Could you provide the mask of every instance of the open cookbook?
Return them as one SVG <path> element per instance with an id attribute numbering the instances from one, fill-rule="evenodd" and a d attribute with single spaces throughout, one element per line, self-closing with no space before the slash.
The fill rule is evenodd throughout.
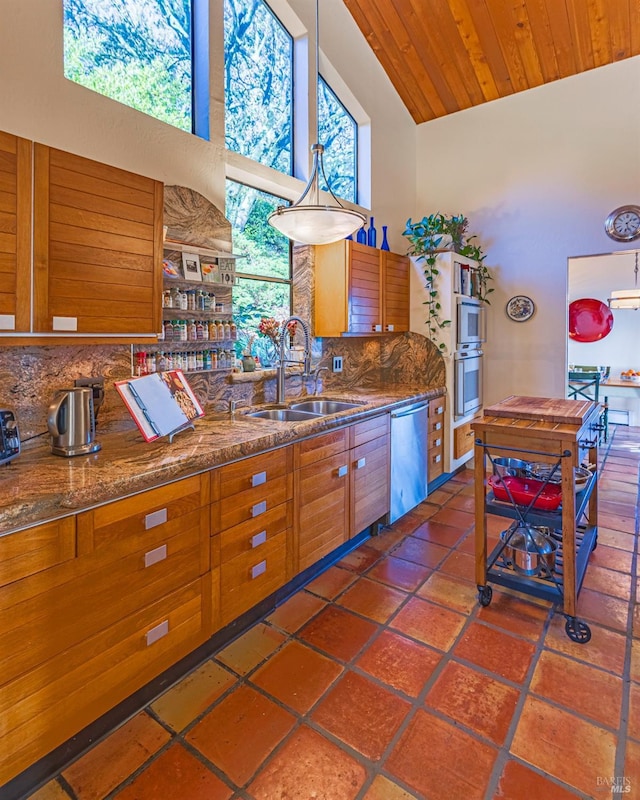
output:
<path id="1" fill-rule="evenodd" d="M 204 412 L 181 370 L 171 370 L 115 382 L 115 386 L 144 438 L 148 442 L 173 433 L 193 423 L 195 419 L 204 416 Z"/>

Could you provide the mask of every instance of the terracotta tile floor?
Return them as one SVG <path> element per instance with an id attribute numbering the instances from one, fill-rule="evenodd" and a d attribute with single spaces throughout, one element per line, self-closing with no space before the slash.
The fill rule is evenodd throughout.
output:
<path id="1" fill-rule="evenodd" d="M 640 799 L 640 570 L 637 529 L 640 430 L 619 427 L 606 457 L 600 484 L 599 546 L 593 553 L 579 601 L 579 616 L 590 624 L 593 639 L 583 646 L 566 637 L 563 616 L 546 602 L 495 587 L 490 607 L 479 607 L 474 579 L 472 473 L 464 470 L 431 495 L 429 500 L 336 564 L 131 719 L 31 797 L 40 800 L 333 800 L 492 800 L 561 800 L 610 797 L 612 781 L 631 787 L 623 796 Z M 490 540 L 506 526 L 502 518 L 489 519 Z"/>

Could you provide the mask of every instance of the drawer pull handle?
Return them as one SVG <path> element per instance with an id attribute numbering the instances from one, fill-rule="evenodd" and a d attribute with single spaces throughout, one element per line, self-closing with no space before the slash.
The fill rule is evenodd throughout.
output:
<path id="1" fill-rule="evenodd" d="M 437 438 L 434 443 L 435 446 L 439 446 L 442 444 L 442 440 L 439 438 Z"/>
<path id="2" fill-rule="evenodd" d="M 442 422 L 436 422 L 434 426 L 434 430 L 440 430 L 442 427 Z"/>
<path id="3" fill-rule="evenodd" d="M 146 515 L 145 518 L 145 529 L 148 530 L 159 525 L 164 524 L 167 520 L 167 508 L 161 509 Z"/>
<path id="4" fill-rule="evenodd" d="M 364 457 L 359 459 L 358 459 L 356 463 L 356 469 L 360 469 L 366 466 L 366 458 Z"/>
<path id="5" fill-rule="evenodd" d="M 251 578 L 254 579 L 266 572 L 267 566 L 267 562 L 268 561 L 264 560 L 252 567 L 251 572 Z"/>
<path id="6" fill-rule="evenodd" d="M 251 547 L 255 548 L 265 543 L 267 538 L 267 534 L 266 529 L 254 535 L 251 539 Z"/>
<path id="7" fill-rule="evenodd" d="M 167 558 L 167 545 L 165 544 L 147 552 L 144 557 L 145 569 Z"/>
<path id="8" fill-rule="evenodd" d="M 148 647 L 169 633 L 169 620 L 165 620 L 150 630 L 146 634 L 146 644 Z"/>
<path id="9" fill-rule="evenodd" d="M 435 456 L 433 460 L 434 460 L 434 463 L 439 463 L 441 460 L 442 456 L 439 454 Z"/>
<path id="10" fill-rule="evenodd" d="M 251 486 L 254 487 L 261 485 L 265 483 L 267 479 L 267 475 L 266 471 L 262 471 L 262 472 L 254 474 L 251 479 Z"/>
<path id="11" fill-rule="evenodd" d="M 436 409 L 436 414 L 441 415 L 439 414 L 443 414 L 444 408 L 445 407 L 441 406 Z"/>
<path id="12" fill-rule="evenodd" d="M 266 512 L 267 508 L 267 502 L 268 501 L 264 500 L 254 505 L 251 509 L 251 516 L 254 517 L 258 516 Z"/>
<path id="13" fill-rule="evenodd" d="M 347 475 L 348 473 L 348 467 L 347 465 L 343 465 L 338 468 L 337 473 L 338 477 L 343 477 Z"/>

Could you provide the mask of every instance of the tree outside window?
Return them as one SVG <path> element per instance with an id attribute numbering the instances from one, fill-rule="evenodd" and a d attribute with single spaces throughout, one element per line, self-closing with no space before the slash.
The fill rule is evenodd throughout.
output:
<path id="1" fill-rule="evenodd" d="M 95 91 L 186 131 L 192 131 L 192 0 L 64 0 L 64 65 L 65 77 Z"/>
<path id="2" fill-rule="evenodd" d="M 263 0 L 224 0 L 225 82 L 225 137 L 227 149 L 242 154 L 257 162 L 287 174 L 292 174 L 293 88 L 293 40 Z"/>
<path id="3" fill-rule="evenodd" d="M 324 167 L 331 189 L 335 195 L 348 201 L 357 202 L 357 124 L 353 118 L 323 78 L 319 75 L 318 86 L 318 119 L 319 143 L 324 146 Z M 326 189 L 326 184 L 321 180 L 320 187 Z"/>
<path id="4" fill-rule="evenodd" d="M 226 200 L 226 215 L 232 225 L 233 247 L 234 252 L 247 256 L 235 262 L 238 281 L 233 290 L 233 314 L 238 330 L 238 347 L 240 352 L 246 348 L 251 337 L 257 335 L 259 323 L 262 317 L 273 318 L 282 321 L 291 314 L 291 250 L 289 240 L 267 223 L 269 213 L 285 202 L 280 198 L 233 181 L 227 181 Z M 257 337 L 253 344 L 253 354 L 259 356 L 264 363 L 265 357 L 271 357 L 268 340 Z"/>

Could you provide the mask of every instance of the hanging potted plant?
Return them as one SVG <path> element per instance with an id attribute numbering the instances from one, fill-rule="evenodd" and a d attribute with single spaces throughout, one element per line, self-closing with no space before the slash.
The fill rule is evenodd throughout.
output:
<path id="1" fill-rule="evenodd" d="M 439 340 L 439 331 L 451 324 L 451 320 L 442 318 L 442 309 L 435 281 L 440 272 L 437 266 L 437 253 L 451 250 L 477 262 L 478 298 L 489 305 L 488 295 L 494 290 L 487 285 L 492 278 L 488 269 L 483 263 L 486 256 L 474 235 L 467 237 L 468 219 L 462 214 L 447 216 L 439 213 L 426 216 L 415 224 L 410 218 L 403 233 L 411 245 L 408 254 L 423 262 L 427 293 L 427 323 L 430 340 L 443 352 L 447 346 Z"/>

